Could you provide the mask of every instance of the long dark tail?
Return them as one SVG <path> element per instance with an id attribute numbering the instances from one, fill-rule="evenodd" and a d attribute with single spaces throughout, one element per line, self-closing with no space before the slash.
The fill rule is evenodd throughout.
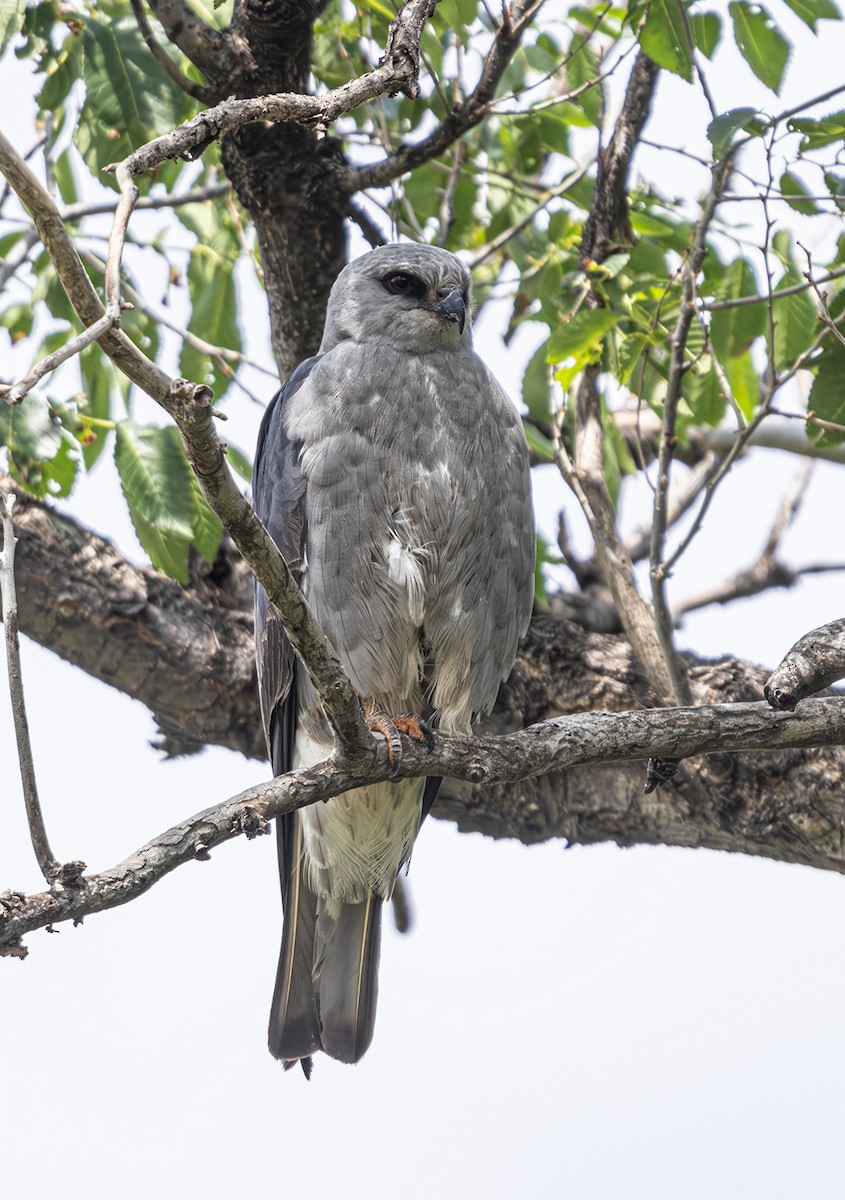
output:
<path id="1" fill-rule="evenodd" d="M 279 856 L 284 882 L 284 923 L 281 950 L 269 1025 L 270 1053 L 291 1065 L 301 1058 L 306 1074 L 310 1074 L 310 1055 L 320 1049 L 346 1063 L 357 1063 L 369 1046 L 373 1035 L 376 1007 L 382 900 L 373 896 L 361 904 L 342 904 L 317 898 L 308 886 L 300 868 L 302 831 L 298 813 L 278 821 Z"/>

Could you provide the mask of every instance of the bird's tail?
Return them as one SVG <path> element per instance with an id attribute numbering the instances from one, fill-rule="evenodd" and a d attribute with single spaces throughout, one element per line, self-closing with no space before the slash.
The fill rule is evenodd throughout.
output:
<path id="1" fill-rule="evenodd" d="M 269 1024 L 269 1046 L 272 1054 L 290 1065 L 301 1059 L 308 1075 L 310 1071 L 310 1055 L 321 1049 L 341 1062 L 356 1063 L 371 1044 L 375 1022 L 382 900 L 374 895 L 362 903 L 348 904 L 318 898 L 309 888 L 301 870 L 301 826 L 298 814 L 280 834 L 280 855 L 287 859 L 282 943 Z"/>
<path id="2" fill-rule="evenodd" d="M 363 1056 L 372 1041 L 376 1011 L 382 899 L 371 894 L 365 902 L 352 904 L 318 900 L 315 936 L 313 977 L 323 1050 L 332 1057 L 347 1063 L 355 1063 Z"/>

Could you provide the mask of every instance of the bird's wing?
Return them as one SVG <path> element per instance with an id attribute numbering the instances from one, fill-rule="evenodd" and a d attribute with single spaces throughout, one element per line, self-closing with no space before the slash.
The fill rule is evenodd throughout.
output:
<path id="1" fill-rule="evenodd" d="M 300 862 L 301 823 L 298 812 L 277 819 L 277 847 L 283 903 L 286 917 L 270 1023 L 270 1046 L 274 1055 L 293 1061 L 301 1057 L 306 1074 L 310 1074 L 310 1053 L 321 1047 L 311 979 L 317 901 L 303 884 Z M 259 433 L 253 478 L 253 506 L 276 543 L 297 581 L 300 577 L 306 533 L 305 504 L 306 482 L 300 466 L 300 445 L 288 437 L 285 427 L 285 407 L 309 376 L 318 358 L 309 359 L 299 366 L 268 406 Z M 274 776 L 292 769 L 297 720 L 296 662 L 287 635 L 262 586 L 255 584 L 255 632 L 257 669 L 262 716 Z M 291 1006 L 291 996 L 303 1002 Z"/>
<path id="2" fill-rule="evenodd" d="M 265 413 L 259 433 L 253 477 L 253 503 L 255 510 L 280 550 L 295 578 L 299 579 L 306 533 L 305 514 L 306 482 L 299 463 L 299 445 L 288 438 L 284 424 L 285 406 L 306 380 L 318 359 L 314 357 L 301 364 L 271 402 Z M 255 633 L 257 669 L 262 717 L 274 775 L 291 770 L 296 719 L 295 658 L 282 624 L 269 602 L 263 587 L 255 585 Z"/>

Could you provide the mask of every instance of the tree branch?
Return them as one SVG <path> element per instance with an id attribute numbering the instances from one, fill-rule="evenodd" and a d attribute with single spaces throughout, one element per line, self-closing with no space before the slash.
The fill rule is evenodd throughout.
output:
<path id="1" fill-rule="evenodd" d="M 797 641 L 767 681 L 764 691 L 766 698 L 775 709 L 792 712 L 800 700 L 827 687 L 832 683 L 845 677 L 845 619 L 838 619 L 812 631 Z"/>
<path id="2" fill-rule="evenodd" d="M 122 332 L 110 331 L 98 343 L 124 372 L 165 409 L 179 427 L 188 457 L 206 497 L 279 612 L 292 646 L 305 664 L 322 699 L 327 717 L 340 744 L 349 752 L 370 753 L 373 741 L 357 698 L 333 650 L 318 625 L 280 552 L 235 484 L 225 462 L 225 445 L 218 439 L 211 414 L 210 389 L 171 378 L 145 357 Z M 61 281 L 80 319 L 88 325 L 102 316 L 103 308 L 48 193 L 6 140 L 0 134 L 0 167 L 32 216 Z M 110 288 L 119 288 L 119 245 L 128 220 L 134 186 L 128 173 L 121 168 L 122 185 L 125 190 L 117 210 L 110 246 Z"/>
<path id="3" fill-rule="evenodd" d="M 676 420 L 686 369 L 686 346 L 695 311 L 697 277 L 706 252 L 706 236 L 731 170 L 732 156 L 729 151 L 713 168 L 711 185 L 694 232 L 691 246 L 682 266 L 682 299 L 680 311 L 670 339 L 670 362 L 658 454 L 658 468 L 653 507 L 653 520 L 649 555 L 655 625 L 663 659 L 671 681 L 673 695 L 678 703 L 689 702 L 690 695 L 682 661 L 679 657 L 674 642 L 674 627 L 665 590 L 668 568 L 663 560 L 665 536 L 668 524 L 668 495 L 671 469 L 676 447 Z M 711 494 L 716 480 L 721 477 L 718 471 L 710 482 Z"/>
<path id="4" fill-rule="evenodd" d="M 523 34 L 542 4 L 524 0 L 517 0 L 506 7 L 509 17 L 496 28 L 492 45 L 485 58 L 477 85 L 464 102 L 453 107 L 441 124 L 429 135 L 414 143 L 405 143 L 382 161 L 360 167 L 340 163 L 333 169 L 333 179 L 339 190 L 349 195 L 361 190 L 385 186 L 402 175 L 439 156 L 461 137 L 485 118 L 494 99 L 496 90 L 513 56 L 519 47 Z"/>
<path id="5" fill-rule="evenodd" d="M 3 548 L 0 554 L 0 597 L 5 633 L 9 686 L 15 728 L 22 787 L 33 849 L 40 868 L 49 885 L 56 878 L 61 868 L 50 847 L 39 800 L 25 702 L 21 670 L 18 634 L 18 618 L 15 582 L 15 552 L 16 540 L 13 517 L 15 498 L 14 492 L 0 495 L 0 520 L 2 524 Z"/>
<path id="6" fill-rule="evenodd" d="M 411 744 L 403 755 L 398 774 L 403 778 L 435 773 L 475 783 L 510 782 L 584 764 L 656 757 L 677 759 L 716 751 L 769 750 L 845 743 L 845 698 L 808 701 L 797 714 L 779 712 L 762 703 L 694 708 L 648 710 L 626 713 L 593 713 L 557 718 L 503 737 L 462 737 L 439 734 L 432 752 Z M 250 789 L 167 830 L 111 870 L 79 880 L 77 884 L 27 898 L 16 892 L 0 896 L 0 947 L 19 956 L 22 951 L 20 940 L 25 934 L 63 920 L 80 921 L 84 916 L 129 902 L 186 861 L 209 858 L 210 849 L 244 833 L 251 837 L 266 832 L 269 819 L 360 786 L 392 777 L 386 746 L 381 746 L 376 760 L 363 773 L 338 757 Z M 845 871 L 845 860 L 824 864 Z"/>
<path id="7" fill-rule="evenodd" d="M 190 79 L 177 67 L 157 40 L 146 16 L 143 0 L 131 0 L 131 7 L 139 30 L 148 48 L 155 59 L 174 83 L 184 92 L 194 98 L 203 102 L 209 102 L 212 98 L 211 90 Z M 202 24 L 204 39 L 207 40 L 210 28 Z"/>

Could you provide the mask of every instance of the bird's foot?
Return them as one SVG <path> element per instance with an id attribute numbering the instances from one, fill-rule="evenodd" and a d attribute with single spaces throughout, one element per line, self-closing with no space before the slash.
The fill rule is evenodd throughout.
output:
<path id="1" fill-rule="evenodd" d="M 401 733 L 421 743 L 425 743 L 430 752 L 434 747 L 434 735 L 429 725 L 417 714 L 406 714 L 396 717 L 372 713 L 367 716 L 367 724 L 371 731 L 382 735 L 386 739 L 388 750 L 388 757 L 391 767 L 391 779 L 398 773 L 402 755 Z"/>

